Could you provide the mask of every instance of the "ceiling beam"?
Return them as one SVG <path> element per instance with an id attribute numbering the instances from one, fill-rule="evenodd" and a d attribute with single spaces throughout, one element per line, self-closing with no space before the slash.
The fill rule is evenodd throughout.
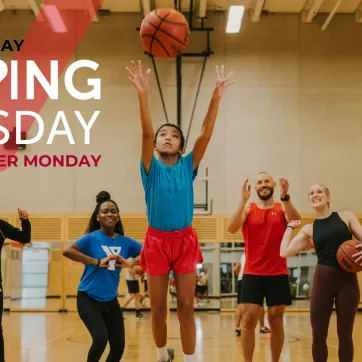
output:
<path id="1" fill-rule="evenodd" d="M 40 10 L 40 9 L 35 0 L 28 0 L 29 5 L 33 12 L 35 16 L 37 21 L 45 21 L 44 17 L 43 17 L 41 13 L 39 16 Z"/>
<path id="2" fill-rule="evenodd" d="M 28 0 L 29 6 L 30 4 L 31 9 L 36 17 L 39 15 L 40 9 L 35 0 Z"/>
<path id="3" fill-rule="evenodd" d="M 151 12 L 151 7 L 150 0 L 140 0 L 141 6 L 141 8 L 143 12 L 143 16 L 145 16 Z"/>
<path id="4" fill-rule="evenodd" d="M 302 21 L 306 23 L 311 23 L 319 11 L 322 4 L 324 0 L 310 0 L 306 2 L 306 7 L 302 13 Z"/>
<path id="5" fill-rule="evenodd" d="M 251 22 L 259 22 L 260 20 L 261 15 L 265 2 L 265 0 L 255 0 L 255 4 L 251 11 Z"/>
<path id="6" fill-rule="evenodd" d="M 201 19 L 205 19 L 206 18 L 207 8 L 207 0 L 200 0 L 199 3 L 198 13 L 198 17 Z"/>
<path id="7" fill-rule="evenodd" d="M 325 31 L 328 26 L 339 8 L 343 0 L 337 0 L 334 7 L 330 13 L 329 14 L 321 29 L 323 31 Z"/>
<path id="8" fill-rule="evenodd" d="M 86 3 L 87 3 L 87 7 L 90 18 L 92 22 L 99 22 L 99 19 L 97 15 L 93 1 L 94 0 L 87 0 Z"/>
<path id="9" fill-rule="evenodd" d="M 355 19 L 357 23 L 362 23 L 362 1 L 361 1 L 358 6 L 355 12 Z"/>

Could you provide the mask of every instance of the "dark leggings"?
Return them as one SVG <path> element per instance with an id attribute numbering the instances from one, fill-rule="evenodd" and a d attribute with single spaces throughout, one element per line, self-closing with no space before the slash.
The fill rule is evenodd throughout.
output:
<path id="1" fill-rule="evenodd" d="M 340 269 L 318 264 L 315 271 L 310 301 L 310 307 L 311 311 L 310 316 L 313 333 L 313 338 L 312 353 L 314 362 L 326 362 L 328 357 L 328 351 L 326 342 L 330 319 L 333 309 L 333 305 L 335 301 L 337 320 L 337 330 L 339 341 L 339 348 L 338 353 L 340 362 L 353 362 L 354 349 L 352 336 L 355 317 L 360 299 L 360 294 L 357 275 L 353 273 L 345 272 Z"/>
<path id="2" fill-rule="evenodd" d="M 96 301 L 83 292 L 78 293 L 77 304 L 78 312 L 81 318 L 91 335 L 93 342 L 88 354 L 87 362 L 97 362 L 100 360 L 108 342 L 110 346 L 110 352 L 105 362 L 119 362 L 123 355 L 125 347 L 125 334 L 123 316 L 120 306 L 117 299 L 103 303 Z"/>
<path id="3" fill-rule="evenodd" d="M 1 282 L 0 284 L 0 362 L 4 362 L 5 361 L 4 348 L 4 341 L 2 325 L 3 306 L 3 290 Z"/>

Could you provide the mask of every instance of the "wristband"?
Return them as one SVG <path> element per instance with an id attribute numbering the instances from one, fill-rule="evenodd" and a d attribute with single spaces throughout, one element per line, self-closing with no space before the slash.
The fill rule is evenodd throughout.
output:
<path id="1" fill-rule="evenodd" d="M 294 230 L 294 227 L 293 227 L 289 225 L 286 227 L 288 227 Z"/>
<path id="2" fill-rule="evenodd" d="M 97 259 L 97 262 L 96 267 L 99 267 L 101 260 L 99 259 Z"/>

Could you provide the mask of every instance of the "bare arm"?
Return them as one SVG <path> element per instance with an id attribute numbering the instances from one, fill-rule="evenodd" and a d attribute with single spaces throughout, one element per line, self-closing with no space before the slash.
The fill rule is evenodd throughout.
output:
<path id="1" fill-rule="evenodd" d="M 73 243 L 62 253 L 64 257 L 66 257 L 73 261 L 75 261 L 84 264 L 88 264 L 96 266 L 105 268 L 109 266 L 108 262 L 111 260 L 116 260 L 115 266 L 118 267 L 127 268 L 131 266 L 124 258 L 119 255 L 114 255 L 108 256 L 98 261 L 98 260 L 83 254 L 75 243 Z"/>
<path id="2" fill-rule="evenodd" d="M 141 65 L 141 61 L 138 61 L 138 67 L 132 60 L 132 72 L 127 66 L 126 68 L 129 73 L 129 78 L 137 90 L 140 109 L 140 115 L 142 131 L 142 162 L 145 169 L 146 173 L 148 173 L 154 153 L 154 131 L 150 114 L 148 100 L 148 94 L 149 76 L 151 71 L 149 68 L 144 75 L 142 64 Z"/>
<path id="3" fill-rule="evenodd" d="M 96 266 L 98 262 L 98 260 L 90 257 L 80 252 L 79 247 L 75 244 L 71 244 L 67 249 L 62 252 L 63 256 L 73 261 L 78 262 L 84 264 L 90 264 Z"/>
<path id="4" fill-rule="evenodd" d="M 282 202 L 285 214 L 285 219 L 286 217 L 287 222 L 289 222 L 293 220 L 301 220 L 301 217 L 299 213 L 295 208 L 291 201 L 290 200 L 288 201 L 284 201 Z"/>
<path id="5" fill-rule="evenodd" d="M 236 233 L 241 228 L 245 221 L 250 208 L 250 204 L 247 204 L 248 200 L 250 197 L 250 193 L 251 187 L 248 183 L 248 179 L 246 179 L 243 183 L 241 191 L 241 200 L 238 205 L 237 210 L 232 215 L 229 220 L 228 225 L 228 231 L 231 233 Z"/>
<path id="6" fill-rule="evenodd" d="M 345 211 L 344 214 L 346 217 L 349 223 L 349 226 L 353 235 L 354 235 L 357 240 L 362 241 L 362 227 L 360 222 L 354 213 L 347 211 Z"/>
<path id="7" fill-rule="evenodd" d="M 229 220 L 228 225 L 228 232 L 233 233 L 234 233 L 238 232 L 244 223 L 247 217 L 248 212 L 250 207 L 247 203 L 247 201 L 240 201 L 238 205 L 237 210 L 232 215 Z"/>
<path id="8" fill-rule="evenodd" d="M 360 264 L 362 267 L 362 251 L 357 251 L 362 249 L 362 227 L 360 222 L 354 213 L 348 211 L 344 211 L 343 214 L 344 218 L 347 219 L 348 225 L 354 237 L 359 241 L 361 242 L 356 245 L 355 244 L 356 251 L 357 252 L 351 256 L 355 258 L 355 262 Z"/>
<path id="9" fill-rule="evenodd" d="M 305 249 L 311 244 L 311 239 L 309 235 L 309 225 L 305 225 L 293 239 L 292 238 L 293 231 L 296 226 L 300 225 L 300 221 L 294 221 L 289 224 L 286 230 L 280 247 L 280 255 L 282 258 L 286 258 L 294 256 L 298 254 Z"/>
<path id="10" fill-rule="evenodd" d="M 240 273 L 241 265 L 241 264 L 242 263 L 238 262 L 234 265 L 233 270 L 234 274 L 237 275 Z"/>
<path id="11" fill-rule="evenodd" d="M 145 169 L 146 173 L 148 173 L 154 153 L 154 133 L 148 105 L 148 94 L 144 93 L 139 95 L 140 113 L 141 122 L 142 128 L 142 162 Z"/>
<path id="12" fill-rule="evenodd" d="M 282 203 L 285 215 L 287 222 L 289 222 L 293 220 L 301 220 L 301 217 L 299 213 L 295 208 L 291 201 L 287 201 L 282 201 Z M 281 189 L 280 196 L 282 198 L 286 198 L 284 197 L 288 194 L 289 184 L 287 180 L 283 178 L 282 177 L 279 181 L 280 189 Z"/>
<path id="13" fill-rule="evenodd" d="M 209 106 L 208 111 L 206 115 L 202 126 L 202 130 L 200 135 L 196 141 L 192 152 L 193 156 L 193 166 L 194 170 L 198 167 L 205 153 L 213 132 L 217 115 L 219 109 L 220 101 L 223 95 L 225 89 L 234 83 L 227 80 L 231 77 L 231 72 L 227 78 L 224 77 L 224 66 L 222 66 L 220 74 L 218 67 L 216 67 L 217 77 L 217 84 L 212 96 Z"/>
<path id="14" fill-rule="evenodd" d="M 214 91 L 207 113 L 202 126 L 202 130 L 200 135 L 197 139 L 194 146 L 192 153 L 193 153 L 193 168 L 196 169 L 200 163 L 206 151 L 208 145 L 210 141 L 213 131 L 217 115 L 219 108 L 221 98 L 216 95 L 216 91 Z"/>

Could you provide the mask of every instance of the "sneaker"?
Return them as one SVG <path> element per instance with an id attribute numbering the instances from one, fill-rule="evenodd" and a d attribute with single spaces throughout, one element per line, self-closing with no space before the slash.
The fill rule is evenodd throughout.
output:
<path id="1" fill-rule="evenodd" d="M 167 362 L 169 362 L 173 361 L 173 360 L 175 357 L 175 351 L 172 349 L 174 348 L 168 347 L 167 350 L 169 357 L 170 357 Z"/>
<path id="2" fill-rule="evenodd" d="M 170 362 L 174 360 L 174 349 L 170 347 L 167 348 L 167 349 L 169 357 L 170 358 L 166 361 L 157 361 L 160 362 Z"/>
<path id="3" fill-rule="evenodd" d="M 271 330 L 269 328 L 265 327 L 264 327 L 260 329 L 260 333 L 263 334 L 267 334 L 271 333 Z"/>
<path id="4" fill-rule="evenodd" d="M 239 336 L 237 337 L 241 336 L 241 329 L 240 328 L 236 328 L 235 332 L 236 336 Z"/>
<path id="5" fill-rule="evenodd" d="M 138 313 L 137 315 L 136 313 L 136 318 L 141 319 L 145 319 L 145 317 L 142 313 Z"/>

